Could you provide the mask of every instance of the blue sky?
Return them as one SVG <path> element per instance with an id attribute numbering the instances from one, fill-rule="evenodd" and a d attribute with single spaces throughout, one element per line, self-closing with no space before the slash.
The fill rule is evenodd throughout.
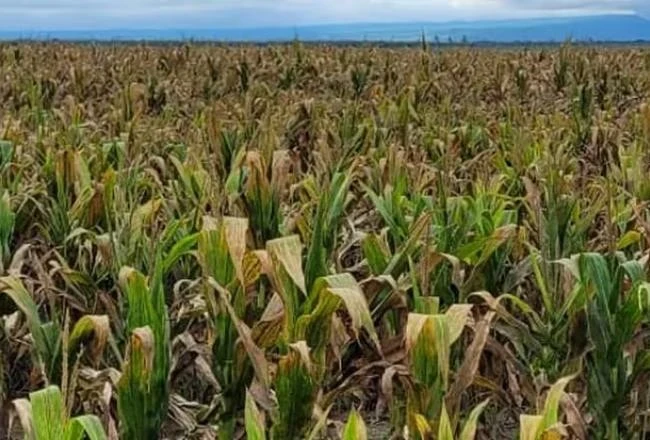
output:
<path id="1" fill-rule="evenodd" d="M 32 30 L 118 28 L 154 28 L 158 27 L 197 28 L 269 26 L 295 26 L 328 23 L 410 21 L 439 21 L 536 17 L 547 16 L 586 15 L 605 13 L 650 13 L 650 0 L 337 0 L 134 0 L 0 0 L 0 28 L 4 30 Z"/>

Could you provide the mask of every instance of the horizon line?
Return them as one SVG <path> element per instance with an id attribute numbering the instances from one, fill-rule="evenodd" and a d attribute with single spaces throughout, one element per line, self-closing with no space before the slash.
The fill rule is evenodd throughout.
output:
<path id="1" fill-rule="evenodd" d="M 539 16 L 508 18 L 469 19 L 437 20 L 418 21 L 414 20 L 376 21 L 341 22 L 318 23 L 294 25 L 290 24 L 282 25 L 249 26 L 181 27 L 132 26 L 122 27 L 76 28 L 25 29 L 21 30 L 16 29 L 0 30 L 0 34 L 44 33 L 65 32 L 87 32 L 140 31 L 178 31 L 183 32 L 192 31 L 223 30 L 227 31 L 244 30 L 280 30 L 303 29 L 340 26 L 385 25 L 430 25 L 486 23 L 505 23 L 533 21 L 548 21 L 614 17 L 618 16 L 637 17 L 646 21 L 650 21 L 648 17 L 633 11 L 614 11 L 607 13 L 560 16 Z"/>

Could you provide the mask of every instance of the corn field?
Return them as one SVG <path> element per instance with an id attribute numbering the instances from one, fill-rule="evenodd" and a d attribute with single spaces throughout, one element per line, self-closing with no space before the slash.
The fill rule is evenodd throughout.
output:
<path id="1" fill-rule="evenodd" d="M 650 429 L 650 50 L 636 47 L 442 48 L 420 47 L 384 48 L 289 44 L 264 46 L 0 44 L 0 437 L 45 440 L 263 439 L 376 439 L 461 440 L 646 439 Z"/>

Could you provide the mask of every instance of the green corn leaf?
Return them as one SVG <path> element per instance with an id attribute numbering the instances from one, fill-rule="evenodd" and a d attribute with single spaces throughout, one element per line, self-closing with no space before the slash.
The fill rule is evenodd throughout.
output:
<path id="1" fill-rule="evenodd" d="M 328 274 L 328 259 L 334 250 L 339 226 L 343 213 L 351 180 L 350 174 L 337 173 L 333 176 L 329 189 L 321 196 L 315 216 L 313 232 L 310 240 L 305 269 L 306 288 L 310 288 L 317 278 Z"/>
<path id="2" fill-rule="evenodd" d="M 569 376 L 560 379 L 553 385 L 549 391 L 546 399 L 542 416 L 543 416 L 542 423 L 542 430 L 548 429 L 560 422 L 559 415 L 559 409 L 560 401 L 565 391 L 564 391 L 569 382 L 575 378 L 575 376 Z"/>
<path id="3" fill-rule="evenodd" d="M 225 232 L 223 227 L 219 225 L 216 219 L 209 217 L 204 217 L 203 222 L 203 227 L 198 238 L 198 247 L 197 256 L 204 275 L 214 278 L 220 285 L 227 286 L 232 282 L 236 275 L 234 265 L 230 256 Z"/>
<path id="4" fill-rule="evenodd" d="M 32 418 L 35 438 L 39 440 L 56 440 L 65 439 L 66 423 L 66 413 L 62 394 L 57 386 L 51 386 L 41 390 L 29 394 L 32 408 Z"/>
<path id="5" fill-rule="evenodd" d="M 365 423 L 363 419 L 356 409 L 353 409 L 350 413 L 342 434 L 342 440 L 367 440 L 367 429 Z"/>
<path id="6" fill-rule="evenodd" d="M 5 140 L 0 140 L 0 170 L 12 162 L 14 154 L 14 148 L 12 142 Z"/>
<path id="7" fill-rule="evenodd" d="M 440 416 L 438 430 L 438 435 L 437 440 L 454 440 L 453 430 L 451 426 L 451 422 L 448 415 L 445 405 L 443 404 Z"/>
<path id="8" fill-rule="evenodd" d="M 11 208 L 7 192 L 0 192 L 0 273 L 4 272 L 5 264 L 8 264 L 11 253 L 10 248 L 10 244 L 13 237 L 13 233 L 15 224 L 15 215 Z"/>
<path id="9" fill-rule="evenodd" d="M 169 393 L 170 344 L 168 315 L 162 281 L 162 261 L 159 253 L 156 257 L 153 275 L 149 281 L 140 273 L 130 268 L 123 268 L 120 272 L 120 285 L 126 294 L 128 306 L 127 321 L 127 330 L 131 333 L 129 348 L 125 362 L 125 369 L 118 385 L 118 410 L 120 417 L 123 436 L 126 440 L 154 438 L 159 431 L 167 412 Z"/>
<path id="10" fill-rule="evenodd" d="M 460 440 L 474 440 L 476 433 L 478 425 L 478 420 L 488 404 L 491 399 L 486 399 L 474 408 L 466 421 L 460 436 Z"/>
<path id="11" fill-rule="evenodd" d="M 248 440 L 266 440 L 265 424 L 263 415 L 259 410 L 252 395 L 247 390 L 246 394 L 245 413 L 245 421 L 246 435 Z"/>
<path id="12" fill-rule="evenodd" d="M 275 383 L 275 389 L 278 406 L 278 413 L 272 431 L 272 438 L 292 440 L 302 438 L 307 430 L 311 418 L 318 385 L 314 380 L 311 373 L 312 368 L 310 360 L 304 357 L 309 353 L 305 353 L 306 343 L 301 345 L 294 344 L 287 355 L 283 356 L 279 362 Z"/>
<path id="13" fill-rule="evenodd" d="M 0 292 L 4 292 L 16 305 L 26 317 L 29 328 L 33 338 L 37 357 L 43 363 L 49 378 L 55 382 L 61 380 L 58 373 L 60 365 L 58 361 L 60 353 L 61 341 L 59 327 L 52 322 L 44 323 L 40 319 L 37 306 L 32 297 L 20 279 L 16 277 L 11 276 L 0 278 Z"/>
<path id="14" fill-rule="evenodd" d="M 163 263 L 163 271 L 166 275 L 178 260 L 183 256 L 189 254 L 193 250 L 194 250 L 197 244 L 199 235 L 197 234 L 191 234 L 176 242 L 165 256 Z"/>
<path id="15" fill-rule="evenodd" d="M 368 234 L 362 241 L 362 245 L 363 253 L 373 274 L 376 276 L 383 274 L 388 264 L 388 260 L 390 257 L 389 253 L 381 243 L 378 237 L 373 234 Z"/>
<path id="16" fill-rule="evenodd" d="M 87 437 L 90 440 L 103 440 L 107 439 L 104 429 L 99 418 L 93 415 L 84 415 L 70 419 L 67 423 L 65 440 L 82 440 Z"/>
<path id="17" fill-rule="evenodd" d="M 641 238 L 641 234 L 637 231 L 628 231 L 617 241 L 617 249 L 621 250 L 639 242 L 640 242 Z"/>
<path id="18" fill-rule="evenodd" d="M 162 420 L 160 408 L 162 404 L 155 400 L 156 384 L 151 383 L 154 376 L 155 348 L 154 334 L 149 326 L 133 329 L 121 377 L 117 385 L 118 393 L 118 411 L 120 418 L 120 428 L 123 438 L 129 440 L 157 438 Z"/>

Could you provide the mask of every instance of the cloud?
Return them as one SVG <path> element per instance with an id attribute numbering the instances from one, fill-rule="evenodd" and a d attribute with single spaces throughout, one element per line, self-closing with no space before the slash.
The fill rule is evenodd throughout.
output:
<path id="1" fill-rule="evenodd" d="M 531 9 L 540 11 L 547 10 L 553 11 L 572 10 L 612 11 L 629 12 L 641 12 L 650 10 L 649 0 L 503 0 L 503 4 L 509 7 L 514 7 L 522 9 Z"/>
<path id="2" fill-rule="evenodd" d="M 332 0 L 325 3 L 320 0 L 86 0 L 0 0 L 0 28 L 17 29 L 109 28 L 150 27 L 219 27 L 284 26 L 339 22 L 406 21 L 441 21 L 463 19 L 512 18 L 551 15 L 581 14 L 607 12 L 628 12 L 650 10 L 649 0 Z"/>

